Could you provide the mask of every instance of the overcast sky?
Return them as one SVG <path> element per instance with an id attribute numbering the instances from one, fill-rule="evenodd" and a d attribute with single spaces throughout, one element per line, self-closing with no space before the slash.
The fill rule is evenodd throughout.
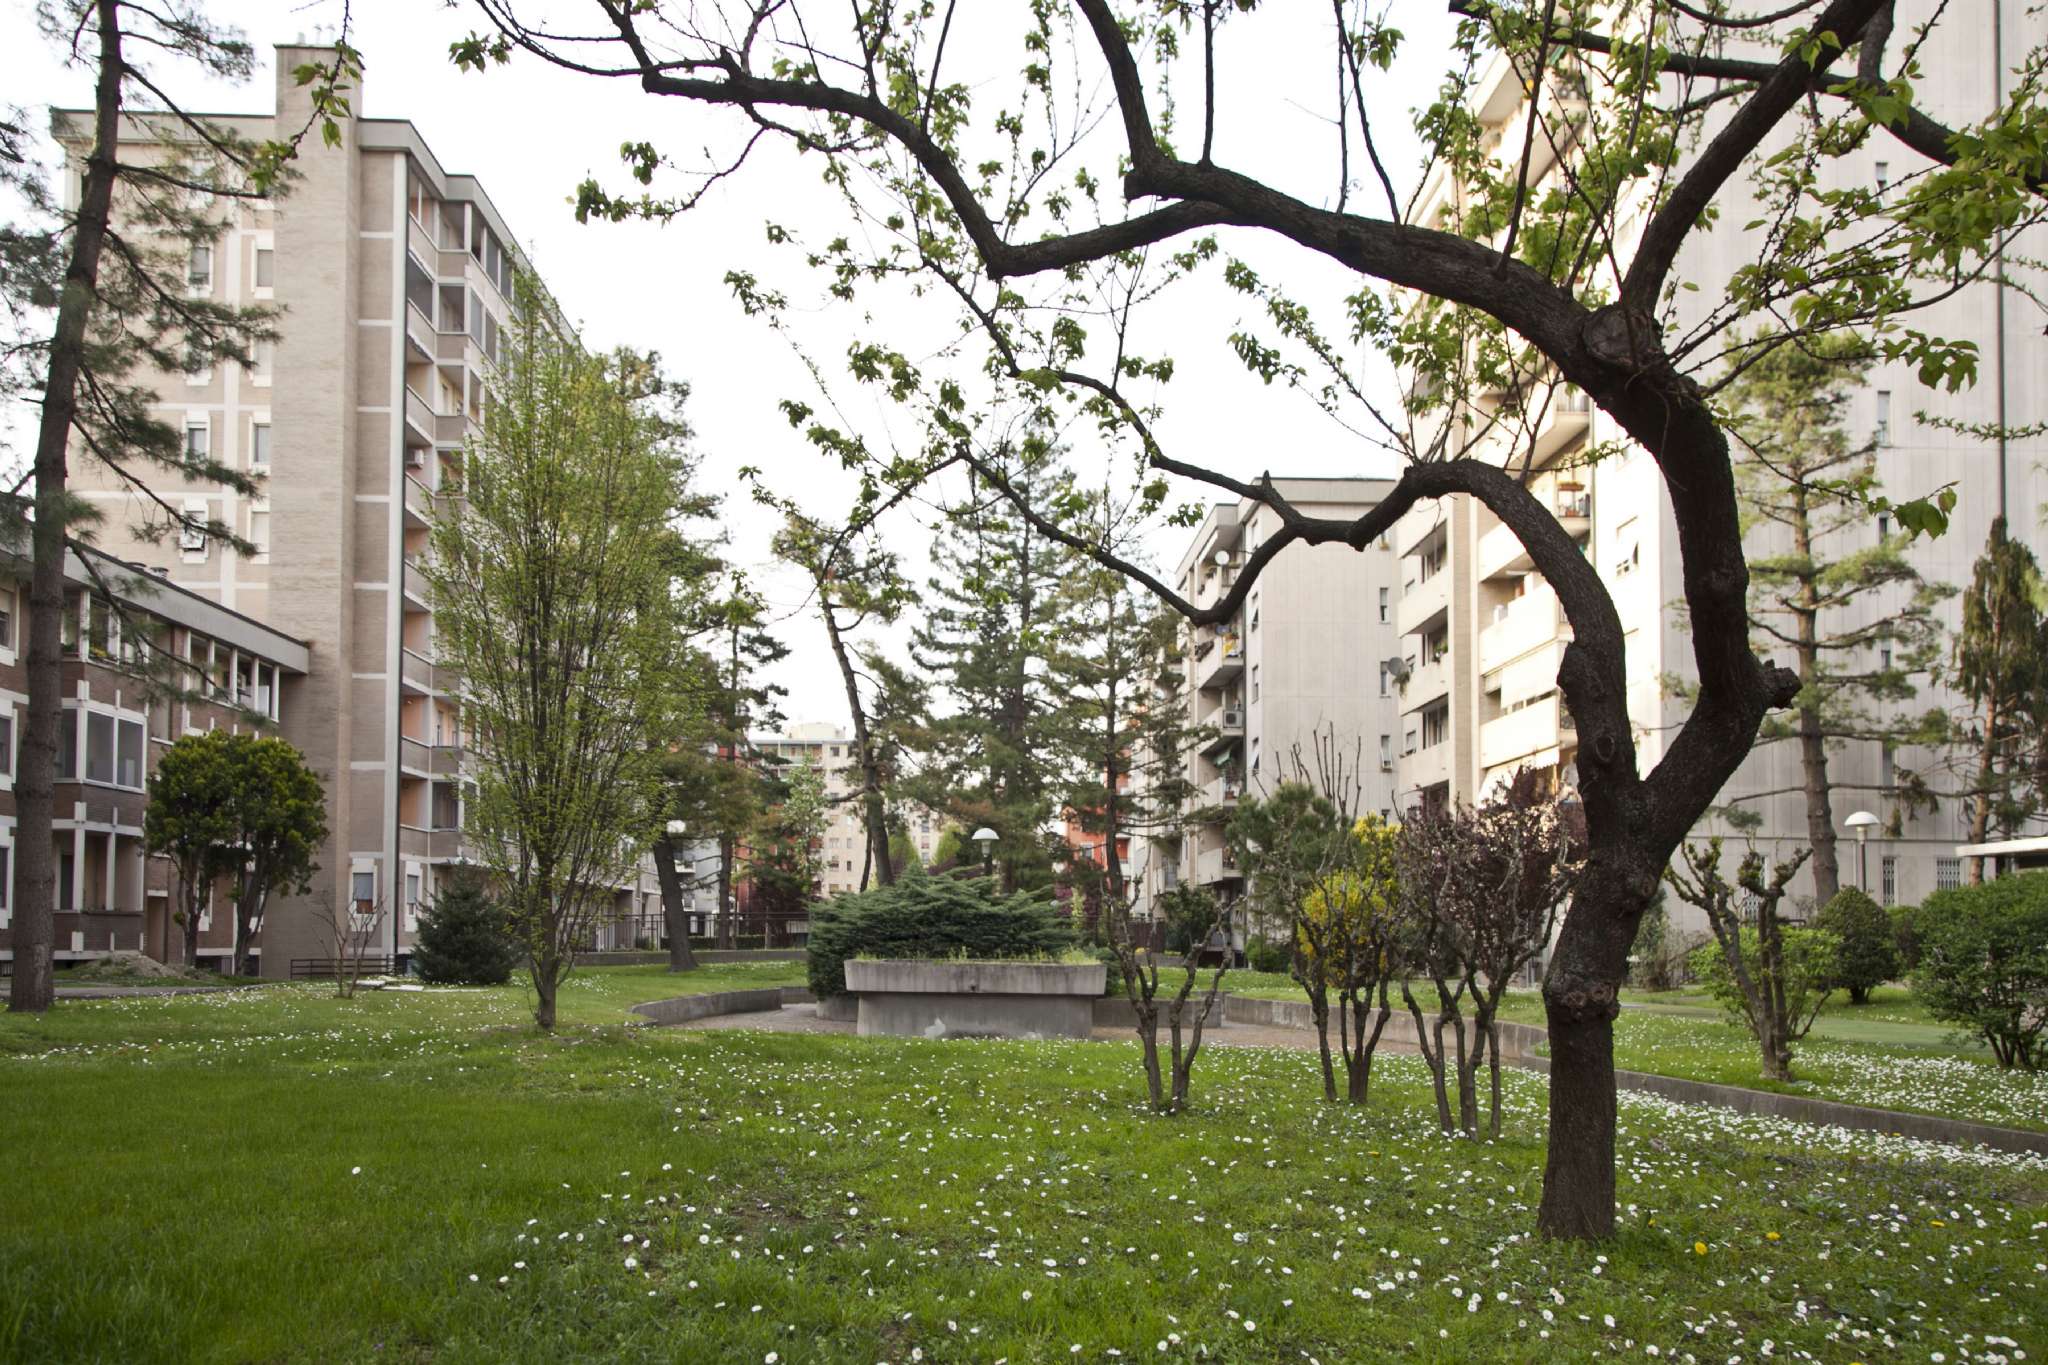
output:
<path id="1" fill-rule="evenodd" d="M 369 117 L 411 119 L 448 171 L 477 175 L 554 291 L 594 344 L 652 347 L 694 388 L 689 410 L 708 481 L 725 491 L 731 556 L 765 586 L 793 655 L 778 669 L 791 719 L 845 723 L 843 692 L 801 583 L 769 561 L 770 516 L 750 502 L 735 473 L 743 464 L 761 467 L 770 486 L 826 517 L 845 508 L 847 480 L 792 432 L 775 407 L 780 398 L 817 399 L 788 343 L 740 311 L 723 280 L 728 270 L 749 269 L 807 299 L 798 263 L 765 242 L 767 220 L 825 237 L 844 227 L 833 200 L 819 188 L 821 163 L 766 144 L 742 172 L 673 224 L 578 226 L 569 207 L 575 185 L 589 173 L 619 187 L 619 144 L 644 139 L 683 159 L 732 145 L 731 116 L 642 94 L 635 85 L 566 75 L 529 59 L 481 76 L 456 72 L 447 45 L 480 22 L 469 5 L 428 0 L 354 0 L 351 27 L 368 65 L 357 109 Z M 1298 397 L 1247 378 L 1226 343 L 1247 304 L 1213 285 L 1195 285 L 1157 307 L 1147 334 L 1180 365 L 1158 433 L 1173 453 L 1233 473 L 1385 475 L 1393 466 Z M 1313 202 L 1331 202 L 1334 137 L 1327 123 L 1332 100 L 1319 71 L 1307 96 L 1280 56 L 1289 41 L 1327 39 L 1328 10 L 1296 2 L 1254 17 L 1220 76 L 1235 97 L 1218 132 L 1217 160 L 1267 174 Z M 271 44 L 333 36 L 340 0 L 211 0 L 210 13 L 247 31 L 264 63 L 252 82 L 239 88 L 160 62 L 158 78 L 192 107 L 223 112 L 267 112 L 272 90 Z M 1391 171 L 1405 197 L 1417 157 L 1406 114 L 1436 87 L 1449 30 L 1441 4 L 1411 7 L 1411 53 L 1372 95 Z M 32 6 L 17 0 L 0 10 L 0 89 L 8 103 L 86 105 L 90 74 L 63 67 L 33 26 Z M 1341 273 L 1243 236 L 1225 243 L 1304 296 L 1332 301 L 1356 286 Z M 819 360 L 834 364 L 858 318 L 806 305 L 792 321 Z M 968 81 L 989 83 L 1016 66 L 1015 49 L 991 45 L 948 60 Z M 888 524 L 888 540 L 916 564 L 931 539 L 926 514 L 913 506 Z M 879 445 L 891 438 L 890 413 L 853 406 L 846 415 Z M 948 315 L 932 310 L 901 320 L 907 337 L 929 337 Z M 1169 565 L 1183 547 L 1168 531 L 1153 546 Z"/>

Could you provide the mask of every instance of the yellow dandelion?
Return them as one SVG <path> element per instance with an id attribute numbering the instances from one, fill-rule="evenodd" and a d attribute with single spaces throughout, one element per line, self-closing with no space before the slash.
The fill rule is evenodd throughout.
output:
<path id="1" fill-rule="evenodd" d="M 1703 1256 L 1706 1255 L 1708 1250 L 1707 1244 L 1702 1241 L 1696 1241 L 1694 1245 L 1695 1254 Z"/>
<path id="2" fill-rule="evenodd" d="M 1766 1235 L 1767 1240 L 1774 1242 L 1781 1240 L 1779 1233 L 1775 1231 L 1768 1231 Z"/>

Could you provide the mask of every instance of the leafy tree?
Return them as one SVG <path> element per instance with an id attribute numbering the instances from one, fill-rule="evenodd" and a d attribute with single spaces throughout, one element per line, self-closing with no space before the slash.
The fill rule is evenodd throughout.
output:
<path id="1" fill-rule="evenodd" d="M 1971 703 L 1975 759 L 1967 802 L 1970 842 L 1985 842 L 1994 831 L 2018 830 L 2048 804 L 2048 642 L 2048 591 L 2033 553 L 2024 543 L 2010 538 L 2003 518 L 1995 520 L 1963 601 L 1962 627 L 1954 642 L 1955 683 Z M 1983 881 L 1983 859 L 1974 857 L 1967 862 L 1967 881 L 1974 885 Z"/>
<path id="2" fill-rule="evenodd" d="M 245 733 L 230 735 L 224 743 L 232 781 L 228 813 L 234 824 L 229 860 L 236 928 L 235 975 L 254 975 L 253 937 L 274 892 L 307 894 L 318 866 L 316 854 L 328 836 L 325 786 L 295 747 L 280 738 Z"/>
<path id="3" fill-rule="evenodd" d="M 1789 884 L 1808 854 L 1804 850 L 1767 870 L 1762 854 L 1753 849 L 1745 853 L 1732 886 L 1721 873 L 1721 841 L 1716 837 L 1703 845 L 1688 843 L 1681 849 L 1686 869 L 1667 868 L 1666 881 L 1681 898 L 1706 912 L 1716 943 L 1695 950 L 1691 967 L 1734 1020 L 1746 1026 L 1759 1045 L 1765 1079 L 1790 1081 L 1794 1045 L 1804 1037 L 1835 985 L 1838 939 L 1822 930 L 1785 927 L 1777 914 Z"/>
<path id="4" fill-rule="evenodd" d="M 1868 343 L 1851 333 L 1766 350 L 1742 367 L 1723 392 L 1726 422 L 1735 440 L 1735 470 L 1745 538 L 1755 549 L 1750 556 L 1749 616 L 1759 655 L 1787 658 L 1801 685 L 1789 711 L 1765 718 L 1756 744 L 1793 743 L 1799 752 L 1816 902 L 1826 904 L 1840 888 L 1829 752 L 1849 743 L 1888 748 L 1939 741 L 1941 721 L 1894 710 L 1917 694 L 1912 678 L 1932 668 L 1943 634 L 1935 608 L 1953 589 L 1925 582 L 1904 554 L 1909 537 L 1899 534 L 1869 541 L 1870 504 L 1880 492 L 1874 445 L 1852 446 L 1843 427 L 1846 410 L 1874 355 Z M 1744 796 L 1747 801 L 1779 795 L 1774 791 Z"/>
<path id="5" fill-rule="evenodd" d="M 262 144 L 184 107 L 163 92 L 177 84 L 158 63 L 188 66 L 203 75 L 243 81 L 253 71 L 254 49 L 238 32 L 216 25 L 196 3 L 164 7 L 134 0 L 49 0 L 37 8 L 43 33 L 67 64 L 93 74 L 94 94 L 89 127 L 67 130 L 82 146 L 82 173 L 75 201 L 50 192 L 15 125 L 0 140 L 0 185 L 22 214 L 1 233 L 0 270 L 0 394 L 34 393 L 39 405 L 32 470 L 32 525 L 22 528 L 23 504 L 0 500 L 0 522 L 32 545 L 24 658 L 28 697 L 14 783 L 17 811 L 11 1010 L 46 1011 L 54 999 L 54 788 L 63 678 L 61 630 L 68 545 L 88 530 L 95 512 L 67 491 L 73 452 L 111 471 L 148 511 L 139 529 L 148 536 L 191 531 L 240 551 L 249 548 L 230 527 L 212 518 L 195 518 L 156 490 L 158 476 L 223 486 L 246 495 L 260 487 L 250 474 L 193 451 L 155 406 L 157 380 L 218 365 L 250 365 L 253 346 L 274 336 L 274 310 L 226 303 L 188 284 L 236 202 L 284 194 L 287 164 L 304 132 Z M 361 58 L 343 41 L 331 66 L 310 65 L 294 74 L 313 91 L 313 117 L 330 136 Z M 145 138 L 122 137 L 123 122 L 141 125 Z"/>
<path id="6" fill-rule="evenodd" d="M 187 967 L 196 965 L 200 920 L 214 896 L 217 883 L 233 871 L 233 850 L 239 830 L 237 765 L 229 747 L 235 737 L 225 730 L 183 735 L 161 754 L 149 782 L 149 798 L 144 817 L 144 847 L 148 853 L 169 858 L 176 877 L 177 899 L 171 916 L 183 931 L 183 962 Z"/>
<path id="7" fill-rule="evenodd" d="M 816 911 L 807 947 L 809 986 L 820 999 L 845 994 L 844 961 L 857 956 L 897 959 L 965 957 L 990 959 L 1051 957 L 1072 946 L 1071 929 L 1044 898 L 1027 893 L 1000 894 L 987 878 L 963 879 L 915 874 L 866 892 L 841 895 Z"/>
<path id="8" fill-rule="evenodd" d="M 1848 992 L 1852 1005 L 1867 1005 L 1872 990 L 1897 976 L 1899 967 L 1891 920 L 1885 910 L 1859 888 L 1844 888 L 1814 916 L 1813 928 L 1833 934 L 1837 940 L 1834 985 Z"/>
<path id="9" fill-rule="evenodd" d="M 1615 1212 L 1612 1025 L 1637 921 L 1665 866 L 1743 759 L 1766 713 L 1797 698 L 1800 679 L 1755 657 L 1730 446 L 1712 392 L 1729 347 L 1776 347 L 1852 330 L 1931 386 L 1971 382 L 1976 349 L 1913 325 L 1915 312 L 1983 274 L 2014 233 L 2041 219 L 2048 178 L 2048 58 L 2025 53 L 1998 109 L 1951 128 L 1914 106 L 1912 75 L 1967 48 L 1938 41 L 1969 18 L 1956 6 L 1895 32 L 1893 0 L 1814 0 L 1754 18 L 1704 6 L 1630 8 L 1607 33 L 1594 13 L 1462 0 L 1440 95 L 1416 119 L 1432 165 L 1455 190 L 1444 216 L 1412 222 L 1373 139 L 1369 72 L 1407 64 L 1404 39 L 1377 9 L 1339 7 L 1335 23 L 1291 51 L 1264 40 L 1264 10 L 1176 4 L 1140 13 L 1104 0 L 1007 8 L 1024 54 L 971 72 L 947 7 L 837 7 L 801 0 L 762 12 L 741 43 L 709 5 L 595 6 L 589 25 L 530 26 L 502 4 L 451 55 L 469 70 L 525 55 L 634 82 L 652 99 L 724 105 L 754 115 L 747 137 L 781 136 L 826 159 L 848 223 L 807 234 L 776 229 L 864 329 L 907 316 L 861 295 L 896 291 L 945 309 L 948 345 L 861 336 L 845 349 L 848 380 L 914 410 L 931 434 L 916 454 L 880 459 L 812 413 L 817 444 L 861 469 L 876 500 L 962 461 L 1043 533 L 1140 580 L 1196 626 L 1233 620 L 1272 556 L 1294 542 L 1369 546 L 1420 500 L 1469 495 L 1499 515 L 1555 589 L 1573 630 L 1558 681 L 1577 726 L 1590 864 L 1545 973 L 1552 1128 L 1538 1228 L 1552 1237 L 1608 1236 Z M 1563 384 L 1595 402 L 1660 473 L 1681 548 L 1699 699 L 1647 774 L 1638 761 L 1619 612 L 1575 540 L 1514 468 Z M 1359 518 L 1308 518 L 1268 480 L 1239 480 L 1163 450 L 1151 426 L 1175 358 L 1141 343 L 1156 298 L 1222 256 L 1222 279 L 1258 311 L 1226 322 L 1229 346 L 1256 378 L 1303 394 L 1411 459 L 1385 498 Z M 1086 425 L 1138 465 L 1132 495 L 1158 509 L 1178 476 L 1263 504 L 1280 523 L 1216 600 L 1192 601 L 1043 501 L 1044 478 L 1019 486 L 981 438 L 990 406 L 968 390 L 978 383 L 1029 406 L 1046 431 Z M 1294 96 L 1325 90 L 1331 160 L 1323 190 L 1301 195 L 1299 167 L 1261 163 L 1271 142 L 1216 134 L 1259 79 Z M 585 219 L 666 218 L 706 200 L 690 159 L 639 141 L 622 149 L 635 184 L 619 195 L 590 180 L 576 194 Z M 1680 250 L 1738 195 L 1755 200 L 1756 246 L 1726 278 L 1678 278 Z M 1242 239 L 1284 244 L 1355 275 L 1357 288 L 1299 300 L 1225 249 Z M 1472 85 L 1504 55 L 1530 98 L 1506 144 L 1474 114 Z M 1823 173 L 1880 138 L 1899 141 L 1915 164 L 1886 188 Z M 1398 405 L 1377 402 L 1352 362 L 1361 350 L 1390 357 L 1412 379 Z M 1952 491 L 1879 505 L 1913 533 L 1941 528 Z M 793 306 L 788 291 L 735 271 L 741 304 L 780 323 Z M 1554 183 L 1531 187 L 1531 155 L 1546 144 Z M 1779 316 L 1798 325 L 1752 344 L 1758 323 Z M 1505 459 L 1471 448 L 1473 434 L 1498 436 Z"/>
<path id="10" fill-rule="evenodd" d="M 761 925 L 765 943 L 772 940 L 778 928 L 804 916 L 815 897 L 820 876 L 819 847 L 827 824 L 828 806 L 822 773 L 806 758 L 784 769 L 777 780 L 782 788 L 779 802 L 763 815 L 756 844 L 749 857 L 750 909 Z"/>
<path id="11" fill-rule="evenodd" d="M 1295 959 L 1298 980 L 1318 981 L 1337 998 L 1339 1046 L 1345 1065 L 1347 1102 L 1361 1105 L 1368 1101 L 1372 1059 L 1392 1012 L 1388 989 L 1400 970 L 1401 911 L 1397 862 L 1398 832 L 1369 812 L 1352 823 L 1344 866 L 1309 892 L 1296 925 Z M 1329 1075 L 1325 1075 L 1325 1097 L 1334 1099 Z"/>
<path id="12" fill-rule="evenodd" d="M 521 953 L 503 909 L 490 894 L 482 878 L 472 875 L 458 875 L 445 880 L 421 916 L 412 962 L 419 975 L 429 983 L 465 985 L 500 985 L 508 981 Z"/>
<path id="13" fill-rule="evenodd" d="M 1937 891 L 1920 908 L 1921 957 L 1913 977 L 1914 991 L 1935 1017 L 1983 1038 L 2000 1066 L 2036 1071 L 2043 1061 L 2042 1035 L 2048 1028 L 2048 874 L 2038 872 L 1999 878 L 1976 886 Z"/>
<path id="14" fill-rule="evenodd" d="M 632 873 L 664 812 L 663 745 L 691 728 L 683 611 L 673 592 L 669 560 L 673 518 L 690 504 L 691 463 L 676 441 L 679 425 L 665 407 L 674 397 L 647 357 L 587 353 L 530 280 L 521 279 L 509 345 L 487 388 L 484 429 L 467 447 L 459 513 L 436 521 L 425 571 L 434 601 L 439 646 L 460 677 L 466 715 L 480 737 L 474 790 L 465 805 L 466 835 L 497 884 L 531 972 L 539 1027 L 554 1027 L 559 987 L 617 885 Z"/>
<path id="15" fill-rule="evenodd" d="M 767 627 L 767 603 L 742 572 L 731 572 L 726 593 L 711 606 L 719 680 L 708 713 L 707 753 L 730 771 L 715 774 L 684 801 L 695 802 L 700 813 L 693 826 L 716 831 L 718 850 L 717 884 L 718 940 L 723 948 L 734 944 L 734 889 L 740 846 L 770 803 L 772 778 L 751 738 L 757 730 L 773 730 L 783 722 L 779 702 L 787 689 L 766 679 L 766 671 L 789 654 L 788 648 Z"/>

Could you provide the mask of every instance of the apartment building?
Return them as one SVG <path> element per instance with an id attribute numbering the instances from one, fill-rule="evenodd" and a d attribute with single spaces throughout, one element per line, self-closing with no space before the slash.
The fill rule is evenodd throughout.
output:
<path id="1" fill-rule="evenodd" d="M 1418 506 L 1397 525 L 1403 670 L 1398 804 L 1479 798 L 1521 765 L 1543 769 L 1565 788 L 1575 779 L 1576 733 L 1554 679 L 1570 630 L 1553 591 L 1492 512 L 1464 497 Z M 1615 602 L 1625 632 L 1627 697 L 1642 769 L 1654 767 L 1689 711 L 1682 682 L 1697 676 L 1683 619 L 1680 551 L 1667 493 L 1656 465 L 1574 388 L 1540 381 L 1484 396 L 1469 434 L 1453 440 L 1468 453 L 1530 471 L 1530 485 L 1588 555 Z M 1921 387 L 1907 362 L 1876 364 L 1852 407 L 1850 441 L 1870 443 L 1884 489 L 1897 498 L 1922 494 L 1954 481 L 1961 498 L 1949 533 L 1911 546 L 1909 556 L 1926 580 L 1966 587 L 1994 516 L 2008 515 L 2014 535 L 2045 545 L 2040 509 L 2048 505 L 2048 444 L 2039 433 L 2048 405 L 2048 342 L 1986 283 L 1915 315 L 1915 327 L 1976 342 L 1983 368 L 1976 386 L 1951 395 Z M 1841 883 L 1863 886 L 1883 903 L 1912 903 L 1959 878 L 1966 823 L 1959 801 L 1916 810 L 1900 799 L 1899 773 L 1932 765 L 1937 754 L 1845 741 L 1829 751 L 1835 823 L 1866 809 L 1882 821 L 1863 848 L 1842 831 Z M 1942 24 L 1920 57 L 1928 78 L 1915 83 L 1915 99 L 1934 116 L 1959 125 L 1989 112 L 1995 77 L 2048 37 L 2048 16 L 2013 0 L 1986 0 L 2001 7 L 2002 24 Z M 1698 829 L 1782 858 L 1809 844 L 1797 749 L 1782 742 L 1754 751 L 1719 799 L 1761 817 L 1753 835 L 1711 818 Z M 1701 287 L 1678 295 L 1682 323 L 1705 318 L 1714 285 L 1757 256 L 1759 210 L 1739 180 L 1723 191 L 1716 221 L 1691 236 L 1673 274 Z M 1475 85 L 1471 100 L 1503 167 L 1520 165 L 1529 113 L 1524 83 L 1502 58 Z M 1860 182 L 1881 192 L 1918 166 L 1912 155 L 1880 135 L 1853 156 L 1821 167 L 1822 190 Z M 1561 181 L 1559 146 L 1569 158 L 1576 96 L 1567 77 L 1544 95 L 1558 132 L 1540 138 L 1527 163 L 1536 193 Z M 1828 618 L 1825 629 L 1843 631 L 1896 608 L 1905 589 L 1894 587 Z M 1884 516 L 1833 538 L 1821 553 L 1843 555 L 1894 535 Z M 2035 228 L 2013 241 L 2009 273 L 2040 283 L 2026 262 L 2041 260 L 2048 235 Z M 1441 172 L 1424 186 L 1417 220 L 1430 221 L 1460 190 Z M 2037 434 L 2009 442 L 1979 442 L 1956 427 L 2001 420 Z M 1959 700 L 1925 677 L 1915 698 L 1890 704 L 1903 715 Z M 1901 6 L 1900 33 L 1927 18 L 1928 4 Z M 1759 531 L 1749 543 L 1752 556 L 1789 549 Z M 1889 645 L 1871 644 L 1866 655 L 1872 669 L 1890 666 Z M 1949 631 L 1959 626 L 1961 608 L 1952 598 L 1942 612 Z M 1642 214 L 1622 213 L 1628 231 L 1640 230 Z M 1794 894 L 1811 893 L 1810 873 L 1802 873 Z"/>
<path id="2" fill-rule="evenodd" d="M 1268 562 L 1236 615 L 1224 625 L 1189 629 L 1183 644 L 1184 663 L 1152 681 L 1160 700 L 1178 699 L 1190 724 L 1210 736 L 1183 757 L 1187 780 L 1198 790 L 1195 825 L 1183 835 L 1136 839 L 1130 853 L 1137 915 L 1150 918 L 1157 896 L 1186 879 L 1228 900 L 1241 896 L 1245 883 L 1225 840 L 1225 826 L 1240 796 L 1267 793 L 1293 774 L 1295 753 L 1313 768 L 1319 736 L 1333 742 L 1347 764 L 1361 769 L 1363 808 L 1393 815 L 1399 711 L 1394 666 L 1398 653 L 1396 555 L 1385 538 L 1359 552 L 1343 545 L 1289 545 Z M 1175 570 L 1176 591 L 1201 608 L 1228 594 L 1248 556 L 1279 528 L 1277 514 L 1258 502 L 1217 503 L 1191 538 Z M 1383 479 L 1276 479 L 1280 495 L 1307 516 L 1354 519 L 1372 510 L 1392 485 Z"/>
<path id="3" fill-rule="evenodd" d="M 55 795 L 55 956 L 60 965 L 117 951 L 138 951 L 173 962 L 183 953 L 183 930 L 171 919 L 174 890 L 169 862 L 143 853 L 143 825 L 147 785 L 165 748 L 184 734 L 220 729 L 273 731 L 292 716 L 310 663 L 307 644 L 93 549 L 75 549 L 67 556 L 64 618 L 63 701 Z M 24 544 L 0 548 L 0 961 L 12 962 L 16 833 L 15 759 L 27 709 L 28 555 Z M 202 964 L 225 969 L 236 947 L 234 915 L 223 907 L 201 913 L 199 948 Z"/>
<path id="4" fill-rule="evenodd" d="M 767 762 L 785 765 L 807 762 L 823 775 L 829 813 L 825 832 L 821 839 L 819 897 L 824 898 L 860 890 L 867 851 L 863 806 L 858 798 L 863 782 L 854 741 L 845 729 L 831 724 L 811 722 L 789 725 L 782 733 L 751 736 L 750 743 Z M 914 803 L 901 806 L 909 838 L 921 861 L 928 863 L 944 826 L 944 818 Z"/>
<path id="5" fill-rule="evenodd" d="M 432 526 L 461 470 L 463 443 L 482 414 L 485 377 L 511 314 L 512 274 L 523 265 L 508 226 L 477 179 L 446 170 L 410 121 L 364 118 L 358 89 L 334 147 L 306 137 L 286 197 L 222 204 L 220 236 L 188 261 L 187 288 L 224 302 L 277 304 L 280 339 L 259 349 L 252 369 L 230 366 L 160 377 L 159 409 L 194 448 L 266 478 L 254 499 L 214 485 L 158 486 L 156 494 L 237 528 L 257 547 L 246 559 L 194 535 L 159 545 L 137 538 L 120 551 L 229 610 L 305 637 L 311 657 L 283 731 L 328 782 L 332 834 L 310 904 L 378 914 L 376 953 L 404 957 L 442 869 L 473 859 L 461 830 L 466 739 L 457 681 L 437 657 L 433 616 L 420 568 Z M 290 134 L 309 119 L 308 94 L 289 73 L 332 54 L 318 48 L 279 46 L 274 109 L 216 120 L 255 140 Z M 101 504 L 109 545 L 155 516 L 150 501 L 80 462 L 78 493 Z M 273 913 L 273 961 L 330 955 L 321 926 L 308 913 Z M 615 922 L 659 913 L 651 861 L 613 890 Z M 72 157 L 73 196 L 91 128 L 86 113 L 58 111 L 55 132 Z M 147 156 L 161 129 L 130 119 L 122 155 Z"/>

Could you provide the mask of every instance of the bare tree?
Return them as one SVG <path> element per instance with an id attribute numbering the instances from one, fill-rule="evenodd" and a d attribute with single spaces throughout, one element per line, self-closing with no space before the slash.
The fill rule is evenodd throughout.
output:
<path id="1" fill-rule="evenodd" d="M 1182 883 L 1158 898 L 1165 929 L 1188 944 L 1179 965 L 1182 976 L 1161 1007 L 1160 994 L 1164 953 L 1136 941 L 1131 898 L 1123 885 L 1119 863 L 1111 851 L 1111 890 L 1108 897 L 1111 948 L 1116 956 L 1127 999 L 1134 1009 L 1151 1107 L 1170 1113 L 1181 1113 L 1188 1104 L 1193 1068 L 1202 1044 L 1204 1030 L 1217 1006 L 1229 966 L 1230 909 L 1205 890 Z M 1209 946 L 1220 940 L 1226 947 L 1197 1000 L 1190 1002 L 1204 972 L 1202 961 Z M 1169 1032 L 1169 1073 L 1161 1075 L 1158 1031 L 1162 1016 Z"/>
<path id="2" fill-rule="evenodd" d="M 383 897 L 368 902 L 352 902 L 346 914 L 335 914 L 332 890 L 322 890 L 306 903 L 305 911 L 331 955 L 328 961 L 335 982 L 337 998 L 352 998 L 365 977 L 365 969 L 373 959 L 370 949 L 379 942 L 379 930 L 386 912 L 386 903 Z"/>
<path id="3" fill-rule="evenodd" d="M 1789 1082 L 1794 1045 L 1805 1036 L 1829 995 L 1832 961 L 1829 937 L 1812 930 L 1787 930 L 1778 913 L 1792 879 L 1811 853 L 1805 849 L 1767 869 L 1763 855 L 1752 848 L 1743 856 L 1733 886 L 1721 874 L 1722 842 L 1717 837 L 1704 844 L 1687 844 L 1681 849 L 1685 869 L 1667 868 L 1666 880 L 1681 899 L 1705 911 L 1714 936 L 1720 969 L 1711 979 L 1716 995 L 1747 1024 L 1760 1049 L 1766 1079 Z"/>

